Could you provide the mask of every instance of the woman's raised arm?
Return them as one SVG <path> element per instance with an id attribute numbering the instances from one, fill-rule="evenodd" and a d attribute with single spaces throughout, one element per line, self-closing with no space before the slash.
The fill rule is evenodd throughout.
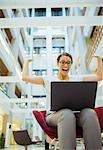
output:
<path id="1" fill-rule="evenodd" d="M 30 83 L 39 84 L 44 84 L 44 81 L 42 77 L 34 77 L 29 75 L 29 71 L 28 70 L 30 62 L 32 62 L 32 59 L 28 59 L 24 64 L 23 67 L 22 76 L 22 80 Z"/>
<path id="2" fill-rule="evenodd" d="M 97 67 L 95 76 L 85 77 L 82 79 L 85 81 L 98 81 L 103 80 L 103 58 L 99 56 L 92 56 L 94 57 L 98 60 L 97 61 L 98 66 Z"/>

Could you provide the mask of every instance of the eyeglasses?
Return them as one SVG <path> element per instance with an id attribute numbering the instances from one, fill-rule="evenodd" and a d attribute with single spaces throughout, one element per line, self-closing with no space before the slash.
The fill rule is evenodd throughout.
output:
<path id="1" fill-rule="evenodd" d="M 63 65 L 68 64 L 66 65 L 71 65 L 73 63 L 71 61 L 65 62 L 67 61 L 62 61 L 58 62 L 61 63 Z"/>

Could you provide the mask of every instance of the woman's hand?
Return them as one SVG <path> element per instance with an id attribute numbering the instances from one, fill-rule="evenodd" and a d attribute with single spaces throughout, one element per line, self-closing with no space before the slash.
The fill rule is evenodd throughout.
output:
<path id="1" fill-rule="evenodd" d="M 28 64 L 32 62 L 32 59 L 30 58 L 28 58 L 25 62 Z"/>
<path id="2" fill-rule="evenodd" d="M 103 63 L 103 57 L 96 55 L 92 56 L 94 57 L 98 60 L 101 60 Z"/>
<path id="3" fill-rule="evenodd" d="M 103 79 L 103 57 L 99 56 L 95 55 L 97 56 L 92 56 L 96 58 L 98 65 L 97 64 L 96 74 L 98 77 L 98 81 Z"/>
<path id="4" fill-rule="evenodd" d="M 28 72 L 29 63 L 33 61 L 31 60 L 33 59 L 29 58 L 25 60 L 23 67 L 22 76 L 22 80 L 24 81 L 28 81 L 29 71 Z"/>
<path id="5" fill-rule="evenodd" d="M 103 64 L 103 57 L 96 55 L 95 55 L 91 57 L 96 58 L 96 60 L 98 64 L 98 65 Z"/>

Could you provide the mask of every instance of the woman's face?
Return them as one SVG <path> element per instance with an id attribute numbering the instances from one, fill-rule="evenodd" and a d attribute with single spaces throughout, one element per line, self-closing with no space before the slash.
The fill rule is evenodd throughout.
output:
<path id="1" fill-rule="evenodd" d="M 71 67 L 72 61 L 71 63 L 71 58 L 68 56 L 63 56 L 65 55 L 61 56 L 59 61 L 57 65 L 58 65 L 59 69 L 59 74 L 61 74 L 63 76 L 67 76 L 69 71 Z"/>

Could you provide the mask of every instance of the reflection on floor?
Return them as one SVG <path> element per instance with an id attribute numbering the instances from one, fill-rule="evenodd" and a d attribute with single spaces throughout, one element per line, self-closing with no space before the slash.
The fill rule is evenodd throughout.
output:
<path id="1" fill-rule="evenodd" d="M 17 145 L 13 145 L 13 146 L 8 147 L 10 148 L 0 149 L 1 150 L 24 150 L 26 149 L 22 146 Z M 45 150 L 45 147 L 41 145 L 37 146 L 39 145 L 30 145 L 29 147 L 28 145 L 28 150 Z M 77 147 L 77 150 L 83 150 L 79 144 Z M 103 150 L 103 148 L 101 149 Z"/>
<path id="2" fill-rule="evenodd" d="M 25 150 L 24 146 L 14 145 L 10 146 L 9 148 L 1 149 L 0 150 Z M 29 147 L 28 145 L 28 150 L 45 150 L 44 146 L 38 145 L 40 146 L 34 145 L 30 145 Z"/>

